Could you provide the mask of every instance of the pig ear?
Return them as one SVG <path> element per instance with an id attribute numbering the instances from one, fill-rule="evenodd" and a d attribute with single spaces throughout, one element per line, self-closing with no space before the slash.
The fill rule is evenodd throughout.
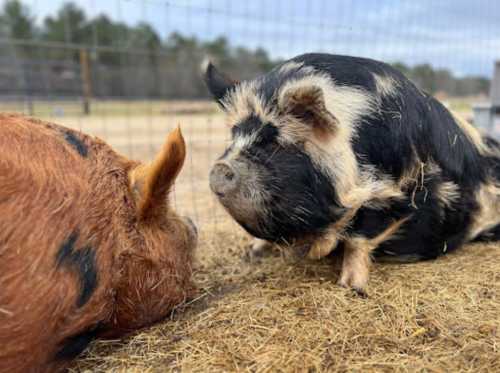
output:
<path id="1" fill-rule="evenodd" d="M 281 103 L 281 110 L 312 126 L 316 130 L 327 133 L 329 132 L 333 133 L 338 125 L 338 119 L 326 108 L 323 91 L 320 87 L 312 85 L 313 86 L 302 86 L 288 89 L 284 94 Z"/>
<path id="2" fill-rule="evenodd" d="M 139 166 L 130 171 L 129 176 L 130 186 L 135 198 L 139 216 L 143 218 L 156 211 L 164 211 L 167 200 L 167 195 L 176 178 L 183 166 L 186 154 L 186 148 L 184 139 L 179 126 L 168 135 L 166 141 L 153 161 L 148 164 Z"/>
<path id="3" fill-rule="evenodd" d="M 232 89 L 233 89 L 238 82 L 231 79 L 222 73 L 218 71 L 215 67 L 210 61 L 207 61 L 202 65 L 203 77 L 206 85 L 210 93 L 219 105 L 223 106 L 223 100 L 227 93 Z"/>

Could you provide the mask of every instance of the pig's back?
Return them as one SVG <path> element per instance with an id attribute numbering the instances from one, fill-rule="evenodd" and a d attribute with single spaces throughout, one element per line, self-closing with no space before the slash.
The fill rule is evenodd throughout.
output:
<path id="1" fill-rule="evenodd" d="M 314 53 L 297 56 L 294 61 L 313 67 L 315 71 L 325 73 L 331 78 L 335 85 L 360 89 L 368 95 L 374 104 L 374 109 L 359 118 L 357 125 L 357 135 L 352 140 L 353 149 L 360 163 L 368 163 L 386 174 L 399 178 L 416 163 L 434 161 L 439 165 L 445 177 L 467 187 L 473 187 L 486 179 L 486 171 L 477 165 L 483 163 L 479 148 L 483 145 L 473 141 L 475 129 L 469 124 L 459 120 L 436 99 L 419 89 L 400 72 L 388 64 L 366 58 Z"/>
<path id="2" fill-rule="evenodd" d="M 339 55 L 319 53 L 310 53 L 295 57 L 293 61 L 312 67 L 317 71 L 325 72 L 333 78 L 336 84 L 361 88 L 369 92 L 375 93 L 377 90 L 377 83 L 376 76 L 390 77 L 399 82 L 405 81 L 406 79 L 403 74 L 391 66 L 385 63 L 367 58 Z"/>

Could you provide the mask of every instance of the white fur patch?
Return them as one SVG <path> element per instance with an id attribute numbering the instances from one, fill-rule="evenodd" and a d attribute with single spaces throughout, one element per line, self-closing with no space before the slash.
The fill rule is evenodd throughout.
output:
<path id="1" fill-rule="evenodd" d="M 279 68 L 279 72 L 282 74 L 285 74 L 291 71 L 298 70 L 303 67 L 303 62 L 298 63 L 298 62 L 291 61 L 284 64 Z"/>
<path id="2" fill-rule="evenodd" d="M 233 143 L 233 146 L 235 151 L 244 149 L 250 147 L 254 140 L 255 142 L 256 134 L 254 133 L 250 135 L 237 136 Z"/>
<path id="3" fill-rule="evenodd" d="M 476 200 L 479 205 L 479 210 L 473 217 L 473 222 L 469 230 L 468 238 L 472 240 L 480 234 L 500 224 L 500 186 L 494 183 L 487 183 L 481 185 L 481 186 L 476 194 Z"/>
<path id="4" fill-rule="evenodd" d="M 325 74 L 315 74 L 287 82 L 280 90 L 278 97 L 278 106 L 282 105 L 287 91 L 312 86 L 322 88 L 326 108 L 339 122 L 334 135 L 328 142 L 315 141 L 314 137 L 310 135 L 306 138 L 305 149 L 316 164 L 333 177 L 336 182 L 337 191 L 340 201 L 344 206 L 352 207 L 350 202 L 352 191 L 360 185 L 360 175 L 355 155 L 352 149 L 351 140 L 356 134 L 356 128 L 361 117 L 374 111 L 376 106 L 375 98 L 369 93 L 359 88 L 336 85 L 334 81 Z M 302 123 L 293 124 L 286 118 L 280 118 L 281 138 L 293 143 L 300 139 L 296 139 L 300 132 L 308 130 Z"/>
<path id="5" fill-rule="evenodd" d="M 459 199 L 461 195 L 460 190 L 458 185 L 450 181 L 444 182 L 438 185 L 436 192 L 436 196 L 440 202 L 442 206 L 450 208 L 453 202 L 455 202 Z"/>
<path id="6" fill-rule="evenodd" d="M 476 147 L 480 154 L 485 155 L 490 155 L 490 150 L 484 142 L 482 138 L 481 134 L 478 129 L 456 114 L 455 113 L 451 113 L 455 121 L 459 127 L 465 135 L 472 143 Z"/>
<path id="7" fill-rule="evenodd" d="M 222 103 L 225 109 L 227 116 L 226 116 L 229 126 L 233 126 L 249 117 L 250 115 L 254 115 L 260 118 L 264 122 L 272 122 L 276 120 L 275 108 L 270 108 L 266 106 L 257 91 L 257 84 L 254 80 L 249 82 L 245 81 L 237 85 L 234 91 L 230 93 Z"/>
<path id="8" fill-rule="evenodd" d="M 208 69 L 211 64 L 211 62 L 209 58 L 205 57 L 200 65 L 200 70 L 202 74 L 206 74 Z"/>
<path id="9" fill-rule="evenodd" d="M 378 94 L 382 96 L 386 96 L 395 95 L 397 92 L 398 82 L 389 76 L 385 76 L 377 74 L 372 74 L 375 82 L 376 87 Z"/>
<path id="10" fill-rule="evenodd" d="M 310 74 L 314 73 L 314 68 L 310 66 L 304 66 L 304 62 L 298 62 L 292 61 L 286 63 L 279 68 L 279 73 L 284 75 L 289 72 L 291 71 L 295 71 L 300 70 L 305 73 Z"/>
<path id="11" fill-rule="evenodd" d="M 390 176 L 382 174 L 379 171 L 376 176 L 375 166 L 370 166 L 364 165 L 360 167 L 360 181 L 356 187 L 350 191 L 347 200 L 350 206 L 358 206 L 365 205 L 375 209 L 387 207 L 388 200 L 393 199 L 400 199 L 404 198 L 404 194 L 399 186 Z"/>

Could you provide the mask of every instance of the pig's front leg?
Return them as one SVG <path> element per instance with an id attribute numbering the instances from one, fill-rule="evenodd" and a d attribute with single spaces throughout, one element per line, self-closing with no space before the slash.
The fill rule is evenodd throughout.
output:
<path id="1" fill-rule="evenodd" d="M 371 238 L 353 235 L 345 240 L 344 255 L 340 277 L 337 283 L 341 286 L 351 288 L 361 295 L 366 295 L 366 287 L 368 282 L 371 263 L 371 253 L 383 242 L 388 240 L 395 235 L 400 228 L 410 217 L 407 217 L 393 222 L 375 237 Z"/>
<path id="2" fill-rule="evenodd" d="M 339 236 L 338 232 L 334 230 L 331 230 L 319 238 L 314 241 L 309 250 L 307 254 L 307 259 L 316 260 L 322 259 L 332 252 L 336 247 L 339 240 Z"/>
<path id="3" fill-rule="evenodd" d="M 355 215 L 358 209 L 356 208 L 351 208 L 345 212 L 345 214 L 328 228 L 325 233 L 315 239 L 311 246 L 307 256 L 308 259 L 318 260 L 326 256 L 332 252 L 343 238 L 345 230 L 351 220 Z"/>
<path id="4" fill-rule="evenodd" d="M 273 245 L 271 242 L 257 238 L 254 238 L 245 253 L 245 259 L 250 260 L 266 256 L 270 251 Z"/>
<path id="5" fill-rule="evenodd" d="M 343 287 L 351 288 L 361 295 L 364 295 L 369 276 L 369 271 L 371 263 L 370 254 L 374 248 L 369 244 L 369 240 L 358 238 L 345 241 L 342 268 L 338 284 Z"/>

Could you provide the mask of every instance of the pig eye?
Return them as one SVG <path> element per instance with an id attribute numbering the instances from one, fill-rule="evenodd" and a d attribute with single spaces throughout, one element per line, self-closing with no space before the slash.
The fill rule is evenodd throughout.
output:
<path id="1" fill-rule="evenodd" d="M 267 152 L 263 149 L 263 145 L 259 144 L 260 143 L 255 142 L 253 146 L 246 148 L 241 151 L 241 154 L 248 159 L 259 164 L 266 163 L 266 159 L 268 158 L 268 152 Z"/>
<path id="2" fill-rule="evenodd" d="M 231 132 L 232 138 L 234 138 L 241 132 L 241 128 L 240 128 L 236 125 L 231 128 Z"/>
<path id="3" fill-rule="evenodd" d="M 275 126 L 270 123 L 266 123 L 260 130 L 258 134 L 258 136 L 256 140 L 256 144 L 260 146 L 266 145 L 276 140 L 277 137 L 279 133 L 279 131 Z"/>

